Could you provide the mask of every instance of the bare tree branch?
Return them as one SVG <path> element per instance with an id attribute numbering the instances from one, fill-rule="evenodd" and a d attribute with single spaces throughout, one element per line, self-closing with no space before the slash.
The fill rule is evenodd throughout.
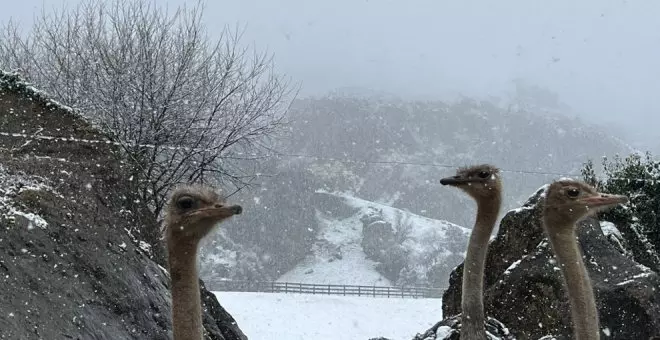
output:
<path id="1" fill-rule="evenodd" d="M 76 7 L 48 13 L 41 11 L 28 33 L 23 33 L 14 21 L 6 23 L 0 32 L 0 67 L 20 70 L 28 79 L 54 96 L 60 101 L 81 111 L 119 142 L 144 200 L 150 202 L 156 214 L 161 211 L 165 195 L 172 185 L 181 182 L 199 182 L 231 186 L 238 190 L 254 182 L 259 165 L 272 153 L 267 140 L 284 132 L 286 112 L 296 92 L 284 78 L 273 71 L 272 56 L 241 45 L 242 31 L 225 29 L 217 39 L 210 39 L 202 23 L 203 3 L 170 11 L 159 8 L 156 2 L 120 0 L 107 1 L 89 0 Z"/>

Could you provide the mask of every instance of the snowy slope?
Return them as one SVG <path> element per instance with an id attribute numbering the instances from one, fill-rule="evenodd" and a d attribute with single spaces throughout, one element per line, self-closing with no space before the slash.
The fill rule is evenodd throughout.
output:
<path id="1" fill-rule="evenodd" d="M 375 262 L 368 260 L 360 244 L 362 237 L 362 224 L 357 214 L 344 219 L 335 220 L 324 217 L 322 213 L 317 213 L 317 217 L 320 228 L 316 243 L 312 247 L 312 254 L 290 271 L 281 276 L 277 281 L 284 282 L 296 282 L 326 284 L 344 284 L 390 286 L 391 282 L 375 270 Z"/>
<path id="2" fill-rule="evenodd" d="M 376 255 L 368 258 L 363 247 L 363 231 L 375 223 L 380 223 L 391 227 L 391 233 L 397 237 L 395 246 L 402 254 L 393 262 L 404 263 L 402 268 L 396 268 L 390 278 L 404 271 L 414 278 L 407 284 L 427 284 L 426 276 L 431 267 L 439 265 L 446 267 L 446 275 L 464 256 L 465 245 L 470 232 L 469 230 L 445 221 L 435 220 L 427 218 L 385 205 L 360 199 L 347 194 L 329 193 L 320 190 L 316 193 L 330 198 L 332 204 L 343 204 L 353 212 L 346 216 L 333 216 L 333 212 L 317 210 L 316 216 L 319 224 L 317 239 L 312 248 L 311 254 L 294 268 L 280 277 L 279 282 L 297 282 L 391 286 L 394 282 L 386 278 L 382 270 L 390 264 Z M 388 256 L 392 256 L 390 249 L 392 245 L 384 243 L 380 250 Z"/>
<path id="3" fill-rule="evenodd" d="M 234 316 L 238 324 L 250 340 L 268 340 L 272 339 L 285 340 L 364 340 L 382 336 L 394 340 L 410 340 L 417 332 L 428 328 L 442 318 L 442 299 L 409 299 L 354 297 L 319 295 L 260 293 L 214 292 L 225 309 Z"/>
<path id="4" fill-rule="evenodd" d="M 366 214 L 376 211 L 380 213 L 385 221 L 391 223 L 396 231 L 404 231 L 399 229 L 407 228 L 405 238 L 401 244 L 407 252 L 409 261 L 413 265 L 416 272 L 422 272 L 428 269 L 427 262 L 429 258 L 448 257 L 455 254 L 443 241 L 447 241 L 449 236 L 450 231 L 458 232 L 460 236 L 466 237 L 458 241 L 462 250 L 459 254 L 463 259 L 465 255 L 464 245 L 467 243 L 471 230 L 446 221 L 432 219 L 410 213 L 403 210 L 345 195 L 338 195 L 345 199 L 346 203 L 354 207 L 360 209 L 361 214 Z"/>

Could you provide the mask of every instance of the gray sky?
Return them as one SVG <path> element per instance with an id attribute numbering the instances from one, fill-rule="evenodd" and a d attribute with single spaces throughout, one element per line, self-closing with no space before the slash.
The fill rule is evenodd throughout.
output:
<path id="1" fill-rule="evenodd" d="M 275 53 L 277 68 L 303 84 L 303 94 L 318 94 L 341 86 L 363 86 L 407 96 L 423 96 L 441 98 L 457 94 L 485 96 L 500 94 L 511 87 L 511 80 L 518 77 L 558 92 L 562 100 L 570 105 L 577 114 L 592 122 L 613 123 L 629 132 L 641 131 L 639 137 L 653 147 L 660 145 L 660 138 L 654 138 L 660 121 L 660 22 L 660 3 L 656 0 L 583 0 L 578 2 L 569 0 L 541 1 L 517 0 L 490 1 L 482 0 L 441 1 L 437 0 L 324 0 L 217 0 L 209 1 L 205 14 L 210 32 L 219 32 L 227 24 L 247 24 L 244 42 L 254 42 L 258 48 L 266 48 Z M 34 9 L 42 6 L 44 0 L 23 0 L 4 4 L 0 22 L 11 16 L 29 23 Z M 78 0 L 49 0 L 46 6 L 58 6 L 63 3 L 77 3 Z M 167 0 L 170 5 L 195 2 L 182 0 Z"/>

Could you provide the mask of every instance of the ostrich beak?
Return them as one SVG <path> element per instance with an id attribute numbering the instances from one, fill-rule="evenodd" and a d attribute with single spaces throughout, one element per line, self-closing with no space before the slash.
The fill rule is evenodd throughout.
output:
<path id="1" fill-rule="evenodd" d="M 213 209 L 216 213 L 216 214 L 221 216 L 221 217 L 241 214 L 243 209 L 240 205 L 234 205 L 230 206 L 218 206 Z"/>
<path id="2" fill-rule="evenodd" d="M 235 215 L 242 214 L 243 208 L 239 205 L 224 206 L 224 205 L 219 204 L 209 208 L 201 209 L 197 212 L 201 215 L 205 217 L 223 219 Z"/>
<path id="3" fill-rule="evenodd" d="M 440 180 L 440 184 L 445 185 L 454 185 L 452 186 L 473 182 L 469 179 L 461 176 L 456 175 L 458 176 L 454 176 L 443 178 Z"/>
<path id="4" fill-rule="evenodd" d="M 619 204 L 623 204 L 628 202 L 628 197 L 623 195 L 616 195 L 601 193 L 597 194 L 599 195 L 587 197 L 580 200 L 582 202 L 586 205 L 592 207 L 602 207 L 613 206 Z"/>

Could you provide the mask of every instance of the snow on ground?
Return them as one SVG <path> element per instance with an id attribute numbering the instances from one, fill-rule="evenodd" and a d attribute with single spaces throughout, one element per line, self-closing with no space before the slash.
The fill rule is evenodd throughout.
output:
<path id="1" fill-rule="evenodd" d="M 601 229 L 605 235 L 605 236 L 609 236 L 611 235 L 617 238 L 618 239 L 624 239 L 623 236 L 619 230 L 614 223 L 607 221 L 600 221 L 600 225 Z"/>
<path id="2" fill-rule="evenodd" d="M 285 340 L 366 340 L 381 336 L 394 340 L 411 340 L 416 333 L 424 331 L 442 319 L 442 299 L 406 299 L 296 294 L 227 292 L 214 292 L 222 305 L 236 320 L 242 331 L 252 340 L 268 340 L 272 339 Z"/>
<path id="3" fill-rule="evenodd" d="M 357 214 L 341 220 L 328 219 L 317 213 L 317 218 L 321 227 L 317 237 L 318 241 L 312 247 L 313 254 L 309 256 L 291 270 L 280 277 L 277 281 L 282 282 L 295 282 L 325 284 L 340 284 L 390 286 L 391 282 L 374 269 L 375 263 L 367 258 L 361 247 L 362 231 L 362 224 Z"/>
<path id="4" fill-rule="evenodd" d="M 45 228 L 49 225 L 42 217 L 33 213 L 22 211 L 15 206 L 12 201 L 15 196 L 26 190 L 52 190 L 49 186 L 45 185 L 46 180 L 35 176 L 30 176 L 22 174 L 12 174 L 0 164 L 0 216 L 9 220 L 13 220 L 17 216 L 21 216 L 28 220 L 28 231 L 34 227 Z"/>

